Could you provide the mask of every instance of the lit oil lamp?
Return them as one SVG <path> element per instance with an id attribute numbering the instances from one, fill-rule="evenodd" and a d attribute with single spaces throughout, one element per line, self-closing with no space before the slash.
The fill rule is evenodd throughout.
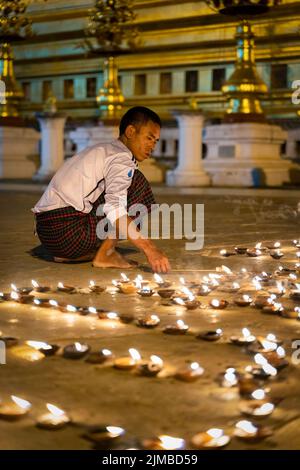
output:
<path id="1" fill-rule="evenodd" d="M 92 280 L 90 280 L 89 285 L 89 290 L 94 293 L 103 293 L 101 292 L 105 291 L 105 287 L 99 285 L 95 285 L 97 284 Z"/>
<path id="2" fill-rule="evenodd" d="M 272 435 L 272 432 L 270 428 L 255 425 L 251 422 L 246 420 L 240 420 L 235 426 L 234 435 L 240 439 L 248 441 L 258 441 Z"/>
<path id="3" fill-rule="evenodd" d="M 207 284 L 201 284 L 196 293 L 197 296 L 204 296 L 208 295 L 211 291 L 211 290 Z"/>
<path id="4" fill-rule="evenodd" d="M 175 374 L 175 378 L 179 379 L 180 380 L 188 382 L 192 382 L 196 380 L 204 373 L 204 369 L 200 366 L 198 362 L 193 362 L 188 365 L 178 370 Z"/>
<path id="5" fill-rule="evenodd" d="M 177 322 L 173 325 L 167 325 L 163 330 L 163 331 L 165 334 L 176 335 L 183 335 L 188 331 L 189 327 L 181 320 L 177 320 Z"/>
<path id="6" fill-rule="evenodd" d="M 167 288 L 171 286 L 172 283 L 169 281 L 165 281 L 161 276 L 156 273 L 154 273 L 154 277 L 155 281 L 159 287 L 163 288 Z"/>
<path id="7" fill-rule="evenodd" d="M 36 425 L 40 428 L 49 430 L 53 430 L 60 429 L 70 422 L 70 418 L 68 416 L 65 411 L 53 405 L 54 404 L 47 403 L 46 406 L 49 412 L 49 413 L 43 415 L 38 418 Z"/>
<path id="8" fill-rule="evenodd" d="M 268 362 L 266 358 L 259 353 L 254 356 L 255 361 L 258 366 L 255 367 L 249 366 L 247 370 L 253 377 L 264 380 L 268 379 L 271 377 L 275 377 L 277 374 L 277 369 L 270 364 Z"/>
<path id="9" fill-rule="evenodd" d="M 273 294 L 269 296 L 264 295 L 260 295 L 255 298 L 254 305 L 256 308 L 260 308 L 261 309 L 264 307 L 272 305 L 276 299 L 276 295 L 274 294 Z"/>
<path id="10" fill-rule="evenodd" d="M 293 241 L 293 245 L 297 247 L 298 248 L 300 248 L 300 239 L 294 239 Z"/>
<path id="11" fill-rule="evenodd" d="M 262 244 L 261 242 L 256 244 L 254 249 L 252 248 L 251 250 L 250 248 L 246 250 L 246 254 L 250 257 L 258 257 L 262 255 Z"/>
<path id="12" fill-rule="evenodd" d="M 170 436 L 166 435 L 161 435 L 152 439 L 145 439 L 142 443 L 143 449 L 152 450 L 177 450 L 184 449 L 185 447 L 185 440 L 183 439 Z"/>
<path id="13" fill-rule="evenodd" d="M 243 328 L 242 331 L 242 336 L 238 337 L 239 336 L 232 336 L 231 335 L 230 340 L 233 344 L 240 345 L 245 346 L 243 345 L 248 345 L 256 341 L 256 337 L 255 336 L 251 334 L 250 330 L 247 328 Z"/>
<path id="14" fill-rule="evenodd" d="M 86 362 L 94 364 L 101 364 L 106 362 L 114 358 L 114 356 L 112 352 L 108 349 L 101 349 L 100 351 L 94 352 L 89 353 L 88 358 L 87 356 Z"/>
<path id="15" fill-rule="evenodd" d="M 235 282 L 231 283 L 233 284 L 226 284 L 219 288 L 219 291 L 222 292 L 235 293 L 239 291 L 240 287 L 239 283 Z"/>
<path id="16" fill-rule="evenodd" d="M 224 249 L 223 249 L 221 250 L 220 251 L 220 255 L 224 257 L 227 257 L 232 256 L 236 254 L 236 252 Z"/>
<path id="17" fill-rule="evenodd" d="M 210 306 L 215 309 L 225 309 L 227 307 L 228 303 L 228 301 L 222 299 L 220 300 L 216 299 L 212 299 L 210 302 Z"/>
<path id="18" fill-rule="evenodd" d="M 227 445 L 230 441 L 230 437 L 227 435 L 225 435 L 223 430 L 218 428 L 212 428 L 207 431 L 199 433 L 192 437 L 191 442 L 194 447 L 198 449 L 206 448 L 210 448 L 210 449 L 223 447 Z"/>
<path id="19" fill-rule="evenodd" d="M 141 359 L 141 357 L 139 353 L 136 349 L 130 347 L 129 352 L 130 356 L 117 358 L 114 362 L 114 367 L 118 369 L 125 370 L 130 370 L 136 367 L 139 363 Z"/>
<path id="20" fill-rule="evenodd" d="M 276 350 L 278 346 L 282 344 L 282 341 L 277 338 L 273 333 L 269 333 L 266 337 L 260 336 L 257 337 L 257 342 L 258 344 L 253 346 L 252 349 L 253 352 L 258 352 L 262 353 L 274 351 Z"/>
<path id="21" fill-rule="evenodd" d="M 33 301 L 33 305 L 39 307 L 46 308 L 51 308 L 50 299 L 44 298 L 34 298 Z"/>
<path id="22" fill-rule="evenodd" d="M 0 292 L 0 300 L 1 302 L 8 301 L 12 300 L 11 295 L 11 293 L 6 293 Z"/>
<path id="23" fill-rule="evenodd" d="M 70 359 L 79 359 L 85 356 L 90 350 L 90 346 L 86 344 L 75 342 L 64 347 L 63 352 L 63 357 Z"/>
<path id="24" fill-rule="evenodd" d="M 271 250 L 269 253 L 271 257 L 275 259 L 279 259 L 283 257 L 284 255 L 284 254 L 281 250 L 277 249 L 275 250 Z"/>
<path id="25" fill-rule="evenodd" d="M 285 276 L 292 273 L 294 273 L 297 271 L 294 269 L 289 267 L 279 266 L 275 273 L 278 276 Z"/>
<path id="26" fill-rule="evenodd" d="M 284 308 L 282 304 L 278 302 L 275 302 L 271 304 L 263 307 L 262 309 L 263 313 L 272 314 L 281 314 L 284 310 Z"/>
<path id="27" fill-rule="evenodd" d="M 154 293 L 154 291 L 148 286 L 143 286 L 142 288 L 137 291 L 140 296 L 143 297 L 149 297 L 153 295 Z"/>
<path id="28" fill-rule="evenodd" d="M 280 312 L 280 316 L 285 317 L 283 318 L 294 319 L 300 319 L 300 307 L 297 306 L 293 309 L 295 310 L 286 310 L 286 309 L 282 312 Z"/>
<path id="29" fill-rule="evenodd" d="M 154 328 L 160 323 L 160 319 L 157 315 L 153 314 L 149 315 L 147 315 L 138 317 L 136 322 L 138 326 L 150 329 L 153 328 Z"/>
<path id="30" fill-rule="evenodd" d="M 241 403 L 239 407 L 240 412 L 248 416 L 253 416 L 257 418 L 265 417 L 271 415 L 275 409 L 275 405 L 273 403 L 254 400 L 256 401 L 248 401 L 244 403 Z"/>
<path id="31" fill-rule="evenodd" d="M 299 301 L 300 299 L 300 284 L 298 283 L 296 283 L 296 290 L 292 290 L 290 293 L 289 297 L 293 300 Z"/>
<path id="32" fill-rule="evenodd" d="M 286 290 L 282 282 L 280 281 L 276 281 L 276 286 L 277 287 L 268 289 L 268 292 L 271 294 L 275 294 L 277 296 L 281 296 L 286 293 Z"/>
<path id="33" fill-rule="evenodd" d="M 226 388 L 230 388 L 234 387 L 238 384 L 239 380 L 239 378 L 236 372 L 236 369 L 231 367 L 229 368 L 227 368 L 224 375 L 222 373 L 221 378 L 221 386 Z"/>
<path id="34" fill-rule="evenodd" d="M 234 299 L 234 303 L 239 306 L 243 307 L 248 306 L 253 302 L 253 300 L 249 295 L 245 294 L 244 294 L 240 296 L 239 296 Z"/>
<path id="35" fill-rule="evenodd" d="M 10 420 L 16 420 L 21 418 L 27 414 L 32 406 L 31 403 L 26 400 L 20 398 L 13 395 L 11 397 L 11 402 L 4 403 L 0 403 L 0 417 L 1 419 Z"/>
<path id="36" fill-rule="evenodd" d="M 32 303 L 34 298 L 34 296 L 29 294 L 25 294 L 14 291 L 12 291 L 10 295 L 11 299 L 12 300 L 19 303 L 25 304 Z"/>
<path id="37" fill-rule="evenodd" d="M 50 287 L 46 286 L 40 286 L 37 281 L 33 280 L 31 281 L 33 288 L 33 290 L 36 292 L 38 292 L 42 293 L 47 292 L 51 290 Z"/>
<path id="38" fill-rule="evenodd" d="M 100 309 L 93 306 L 86 306 L 84 307 L 78 307 L 77 310 L 79 314 L 83 316 L 90 315 L 96 315 L 103 314 L 108 311 L 104 310 L 106 309 Z"/>
<path id="39" fill-rule="evenodd" d="M 21 295 L 26 295 L 33 291 L 33 287 L 23 287 L 17 288 L 17 286 L 16 285 L 12 283 L 11 286 L 12 291 L 16 292 Z"/>
<path id="40" fill-rule="evenodd" d="M 249 398 L 253 398 L 253 394 L 257 389 L 258 384 L 256 379 L 253 376 L 251 372 L 252 372 L 253 368 L 252 366 L 247 366 L 246 369 L 246 373 L 239 376 L 238 383 L 239 393 L 242 397 Z"/>
<path id="41" fill-rule="evenodd" d="M 287 356 L 283 347 L 279 346 L 275 351 L 269 351 L 264 353 L 265 358 L 271 366 L 275 367 L 278 371 L 285 367 L 289 364 L 285 357 Z"/>
<path id="42" fill-rule="evenodd" d="M 132 283 L 127 282 L 127 281 L 124 283 L 117 283 L 117 281 L 112 281 L 115 286 L 117 287 L 118 291 L 124 294 L 132 294 L 136 293 L 137 289 L 136 285 Z"/>
<path id="43" fill-rule="evenodd" d="M 97 444 L 100 444 L 116 440 L 125 434 L 125 430 L 123 428 L 115 426 L 90 426 L 87 433 L 83 434 L 83 437 L 88 440 Z"/>
<path id="44" fill-rule="evenodd" d="M 78 308 L 75 306 L 70 304 L 64 305 L 66 304 L 59 304 L 58 307 L 59 310 L 64 313 L 76 313 L 78 312 Z"/>
<path id="45" fill-rule="evenodd" d="M 247 248 L 247 247 L 236 246 L 235 248 L 235 252 L 238 254 L 246 254 Z"/>
<path id="46" fill-rule="evenodd" d="M 65 285 L 61 282 L 59 282 L 57 286 L 57 291 L 59 292 L 70 293 L 74 293 L 76 292 L 76 288 L 72 286 L 69 286 Z"/>
<path id="47" fill-rule="evenodd" d="M 54 344 L 49 344 L 45 342 L 28 340 L 26 343 L 29 346 L 39 351 L 45 355 L 46 356 L 50 356 L 55 355 L 59 348 L 59 346 Z"/>
<path id="48" fill-rule="evenodd" d="M 163 362 L 161 358 L 155 355 L 151 355 L 150 360 L 151 361 L 143 363 L 138 366 L 137 370 L 140 375 L 142 375 L 150 377 L 156 376 L 163 368 Z"/>
<path id="49" fill-rule="evenodd" d="M 209 330 L 201 332 L 197 335 L 197 338 L 203 340 L 212 342 L 217 341 L 222 337 L 223 333 L 222 329 L 218 328 L 220 329 L 213 330 Z"/>
<path id="50" fill-rule="evenodd" d="M 281 245 L 281 244 L 278 240 L 277 242 L 271 243 L 267 243 L 266 246 L 268 249 L 273 250 L 280 249 Z"/>

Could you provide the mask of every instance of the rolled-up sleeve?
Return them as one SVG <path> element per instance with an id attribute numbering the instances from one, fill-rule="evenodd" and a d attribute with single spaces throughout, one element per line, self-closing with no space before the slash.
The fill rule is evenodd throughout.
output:
<path id="1" fill-rule="evenodd" d="M 108 162 L 104 170 L 105 190 L 105 202 L 103 210 L 107 218 L 113 226 L 116 220 L 126 214 L 127 214 L 127 198 L 128 188 L 130 187 L 134 173 L 135 168 L 132 166 L 131 161 L 128 157 L 128 155 L 123 156 L 119 155 Z"/>

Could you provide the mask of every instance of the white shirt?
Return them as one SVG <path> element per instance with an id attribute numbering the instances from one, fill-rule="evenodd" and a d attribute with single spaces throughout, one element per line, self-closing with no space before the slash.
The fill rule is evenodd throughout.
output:
<path id="1" fill-rule="evenodd" d="M 113 224 L 117 218 L 127 213 L 127 191 L 131 184 L 133 175 L 135 170 L 138 166 L 134 157 L 129 149 L 120 141 L 120 140 L 116 139 L 109 144 L 99 144 L 89 147 L 72 157 L 68 159 L 56 173 L 51 180 L 43 195 L 32 210 L 35 213 L 39 213 L 65 207 L 72 206 L 78 211 L 88 213 L 92 210 L 93 204 L 101 194 L 105 191 L 105 203 L 103 209 L 104 213 L 111 222 Z"/>

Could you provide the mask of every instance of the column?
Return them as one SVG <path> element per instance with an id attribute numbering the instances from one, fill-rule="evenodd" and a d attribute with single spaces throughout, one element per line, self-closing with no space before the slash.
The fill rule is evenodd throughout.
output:
<path id="1" fill-rule="evenodd" d="M 42 136 L 41 151 L 41 165 L 38 171 L 33 177 L 34 180 L 39 181 L 47 181 L 51 179 L 54 174 L 63 163 L 64 161 L 64 128 L 66 117 L 65 115 L 58 113 L 40 113 L 36 115 L 40 124 Z"/>
<path id="2" fill-rule="evenodd" d="M 186 110 L 188 111 L 175 111 L 173 114 L 178 122 L 179 130 L 179 146 L 178 165 L 176 169 L 167 173 L 167 184 L 170 186 L 208 186 L 210 183 L 210 179 L 207 173 L 204 171 L 202 161 L 202 133 L 204 117 L 201 112 Z"/>

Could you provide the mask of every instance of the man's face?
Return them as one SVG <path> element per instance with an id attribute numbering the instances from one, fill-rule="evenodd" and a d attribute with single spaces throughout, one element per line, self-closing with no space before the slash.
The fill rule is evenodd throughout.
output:
<path id="1" fill-rule="evenodd" d="M 137 126 L 131 125 L 127 127 L 126 131 L 126 135 L 128 139 L 126 144 L 133 154 L 137 161 L 141 162 L 146 159 L 150 157 L 160 136 L 160 126 L 152 121 L 148 121 L 148 123 L 143 125 Z"/>

